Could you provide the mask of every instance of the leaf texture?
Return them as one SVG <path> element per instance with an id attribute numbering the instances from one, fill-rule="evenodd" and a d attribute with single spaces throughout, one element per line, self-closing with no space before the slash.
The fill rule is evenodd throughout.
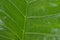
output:
<path id="1" fill-rule="evenodd" d="M 0 0 L 0 40 L 60 40 L 60 0 Z"/>

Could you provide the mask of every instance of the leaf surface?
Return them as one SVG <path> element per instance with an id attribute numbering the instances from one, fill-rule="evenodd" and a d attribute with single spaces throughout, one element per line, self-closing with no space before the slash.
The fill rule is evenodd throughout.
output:
<path id="1" fill-rule="evenodd" d="M 0 0 L 0 40 L 60 40 L 60 0 Z"/>

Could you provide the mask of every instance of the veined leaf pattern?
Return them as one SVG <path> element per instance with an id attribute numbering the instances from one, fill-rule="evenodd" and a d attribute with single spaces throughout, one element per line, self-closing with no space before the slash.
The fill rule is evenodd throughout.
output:
<path id="1" fill-rule="evenodd" d="M 60 40 L 60 0 L 0 0 L 0 40 Z"/>

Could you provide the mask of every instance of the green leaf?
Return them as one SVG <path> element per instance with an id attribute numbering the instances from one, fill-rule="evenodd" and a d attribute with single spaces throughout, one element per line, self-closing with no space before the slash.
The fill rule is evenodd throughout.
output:
<path id="1" fill-rule="evenodd" d="M 0 0 L 0 40 L 60 40 L 60 0 Z"/>

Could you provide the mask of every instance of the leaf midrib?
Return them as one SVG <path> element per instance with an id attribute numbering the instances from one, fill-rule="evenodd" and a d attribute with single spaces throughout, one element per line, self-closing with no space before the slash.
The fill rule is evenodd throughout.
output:
<path id="1" fill-rule="evenodd" d="M 27 19 L 27 14 L 28 6 L 28 2 L 25 0 L 26 6 L 26 14 L 24 18 L 25 18 L 24 21 L 24 29 L 22 37 L 22 40 L 24 40 L 25 36 L 25 30 Z"/>

